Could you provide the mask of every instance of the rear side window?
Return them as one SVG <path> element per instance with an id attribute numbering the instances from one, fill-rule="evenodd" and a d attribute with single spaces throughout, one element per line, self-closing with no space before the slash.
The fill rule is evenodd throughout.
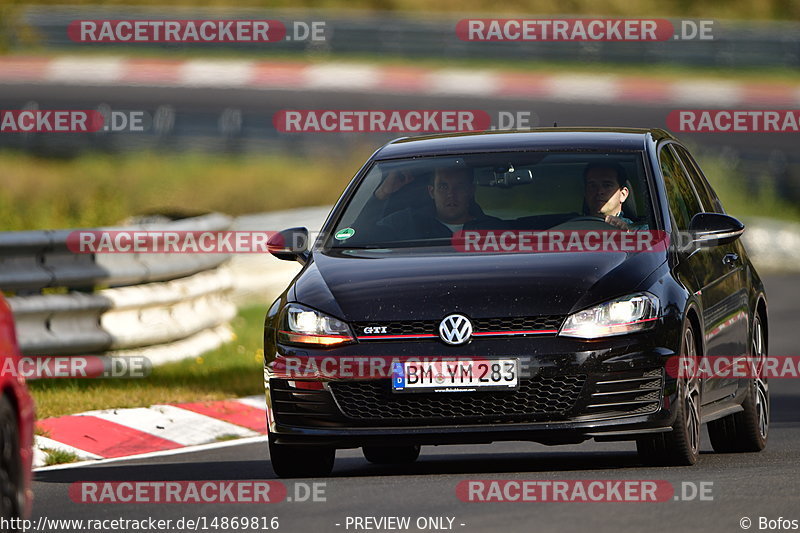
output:
<path id="1" fill-rule="evenodd" d="M 725 213 L 720 201 L 708 183 L 698 165 L 694 159 L 683 146 L 671 145 L 684 165 L 699 197 L 706 211 L 720 213 Z"/>
<path id="2" fill-rule="evenodd" d="M 689 223 L 694 215 L 703 211 L 692 185 L 684 171 L 680 163 L 669 148 L 665 146 L 660 153 L 659 160 L 664 179 L 668 202 L 675 226 L 677 230 L 684 231 L 688 229 Z"/>

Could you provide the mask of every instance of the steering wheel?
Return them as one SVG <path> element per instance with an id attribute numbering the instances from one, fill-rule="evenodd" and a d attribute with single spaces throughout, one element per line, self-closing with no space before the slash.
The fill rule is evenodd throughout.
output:
<path id="1" fill-rule="evenodd" d="M 611 224 L 607 223 L 601 218 L 593 216 L 578 216 L 567 221 L 550 228 L 550 230 L 605 230 L 612 229 L 619 230 L 620 228 Z"/>

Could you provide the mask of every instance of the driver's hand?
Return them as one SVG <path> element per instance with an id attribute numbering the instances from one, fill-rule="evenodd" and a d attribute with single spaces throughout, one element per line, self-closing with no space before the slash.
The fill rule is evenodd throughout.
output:
<path id="1" fill-rule="evenodd" d="M 630 231 L 631 229 L 628 223 L 627 223 L 619 217 L 610 215 L 606 215 L 604 219 L 605 223 L 609 224 L 623 230 Z"/>
<path id="2" fill-rule="evenodd" d="M 392 171 L 387 176 L 379 187 L 376 189 L 374 194 L 377 199 L 384 200 L 414 180 L 414 176 L 405 171 Z"/>

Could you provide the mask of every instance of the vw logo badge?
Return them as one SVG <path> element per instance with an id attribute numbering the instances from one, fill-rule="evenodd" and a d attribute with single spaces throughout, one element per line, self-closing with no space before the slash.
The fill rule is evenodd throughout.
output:
<path id="1" fill-rule="evenodd" d="M 469 319 L 463 315 L 457 314 L 452 314 L 444 318 L 439 325 L 439 337 L 446 343 L 452 345 L 459 345 L 468 342 L 472 335 L 473 328 Z"/>

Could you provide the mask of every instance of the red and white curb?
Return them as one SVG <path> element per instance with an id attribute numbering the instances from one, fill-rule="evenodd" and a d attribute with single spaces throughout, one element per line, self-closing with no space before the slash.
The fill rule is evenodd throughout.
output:
<path id="1" fill-rule="evenodd" d="M 0 84 L 33 83 L 84 86 L 146 86 L 150 87 L 276 89 L 360 92 L 368 93 L 525 98 L 572 102 L 683 105 L 726 107 L 742 105 L 800 106 L 800 85 L 788 83 L 738 82 L 713 79 L 693 79 L 672 81 L 635 76 L 584 74 L 551 74 L 516 72 L 487 69 L 440 69 L 412 66 L 387 66 L 338 62 L 316 64 L 288 61 L 142 59 L 113 57 L 32 57 L 9 56 L 0 58 Z"/>
<path id="2" fill-rule="evenodd" d="M 36 426 L 48 436 L 35 436 L 34 467 L 43 467 L 48 456 L 46 449 L 60 450 L 74 453 L 79 461 L 111 459 L 161 452 L 195 446 L 266 435 L 265 400 L 264 396 L 254 396 L 241 399 L 161 405 L 156 405 L 146 408 L 114 409 L 91 411 L 79 414 L 39 420 Z"/>

